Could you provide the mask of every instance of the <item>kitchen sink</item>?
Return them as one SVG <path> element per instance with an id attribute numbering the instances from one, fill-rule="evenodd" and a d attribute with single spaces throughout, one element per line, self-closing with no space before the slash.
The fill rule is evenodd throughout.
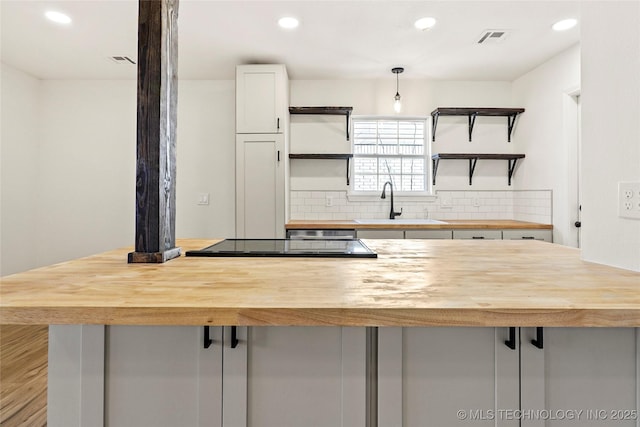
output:
<path id="1" fill-rule="evenodd" d="M 440 224 L 446 224 L 446 222 L 432 219 L 371 219 L 358 219 L 354 221 L 359 224 L 367 224 L 371 225 L 386 224 Z"/>

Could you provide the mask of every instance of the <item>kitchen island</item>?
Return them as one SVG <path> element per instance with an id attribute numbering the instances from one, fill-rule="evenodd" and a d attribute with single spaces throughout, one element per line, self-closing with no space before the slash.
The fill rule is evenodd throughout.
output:
<path id="1" fill-rule="evenodd" d="M 127 264 L 125 248 L 4 277 L 0 291 L 0 324 L 236 325 L 433 326 L 640 326 L 640 273 L 584 262 L 576 249 L 534 241 L 367 240 L 365 244 L 378 253 L 378 259 L 358 259 L 224 258 L 210 259 L 181 257 L 165 264 Z M 184 251 L 212 245 L 216 240 L 189 239 L 177 242 Z"/>
<path id="2" fill-rule="evenodd" d="M 378 255 L 378 259 L 246 258 L 178 258 L 164 264 L 126 264 L 129 247 L 4 277 L 0 291 L 0 320 L 1 324 L 53 325 L 49 343 L 49 426 L 267 426 L 423 426 L 425 418 L 440 426 L 469 425 L 462 416 L 510 427 L 519 425 L 513 410 L 596 410 L 628 417 L 615 425 L 635 426 L 638 404 L 635 391 L 640 383 L 640 273 L 580 261 L 578 250 L 539 241 L 364 240 Z M 183 251 L 207 247 L 217 240 L 191 239 L 177 242 Z M 607 419 L 589 425 L 609 425 Z"/>

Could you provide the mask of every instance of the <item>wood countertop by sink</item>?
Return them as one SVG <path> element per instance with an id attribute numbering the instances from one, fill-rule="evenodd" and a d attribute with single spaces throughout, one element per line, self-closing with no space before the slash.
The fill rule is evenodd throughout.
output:
<path id="1" fill-rule="evenodd" d="M 359 223 L 354 220 L 291 220 L 286 225 L 286 229 L 501 229 L 552 229 L 553 225 L 522 221 L 510 220 L 443 220 L 444 224 L 409 224 L 405 222 L 400 222 L 396 224 L 391 224 L 387 223 L 381 224 Z"/>
<path id="2" fill-rule="evenodd" d="M 301 325 L 391 326 L 640 326 L 640 273 L 584 262 L 576 249 L 535 241 L 386 240 L 365 240 L 366 244 L 378 253 L 378 259 L 262 258 L 198 258 L 181 256 L 164 264 L 126 264 L 129 247 L 4 277 L 0 289 L 0 324 L 128 324 L 151 325 Z M 183 251 L 206 247 L 217 240 L 189 240 L 178 241 Z"/>

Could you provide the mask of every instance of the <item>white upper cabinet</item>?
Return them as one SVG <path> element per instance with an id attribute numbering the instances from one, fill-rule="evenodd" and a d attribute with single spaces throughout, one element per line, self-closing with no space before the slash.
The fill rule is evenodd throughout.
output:
<path id="1" fill-rule="evenodd" d="M 261 65 L 244 65 L 236 67 L 236 133 L 283 133 L 288 121 L 288 113 L 289 95 L 287 71 L 284 65 Z"/>

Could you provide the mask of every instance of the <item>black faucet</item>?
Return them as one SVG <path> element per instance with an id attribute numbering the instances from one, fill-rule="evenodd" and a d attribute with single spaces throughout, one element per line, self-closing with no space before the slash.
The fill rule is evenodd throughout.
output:
<path id="1" fill-rule="evenodd" d="M 400 212 L 395 212 L 394 209 L 394 200 L 393 187 L 392 182 L 389 181 L 385 182 L 381 196 L 381 200 L 386 198 L 386 186 L 389 185 L 390 189 L 391 198 L 390 202 L 390 211 L 389 218 L 393 220 L 396 216 L 400 216 L 402 213 L 402 207 Z"/>

